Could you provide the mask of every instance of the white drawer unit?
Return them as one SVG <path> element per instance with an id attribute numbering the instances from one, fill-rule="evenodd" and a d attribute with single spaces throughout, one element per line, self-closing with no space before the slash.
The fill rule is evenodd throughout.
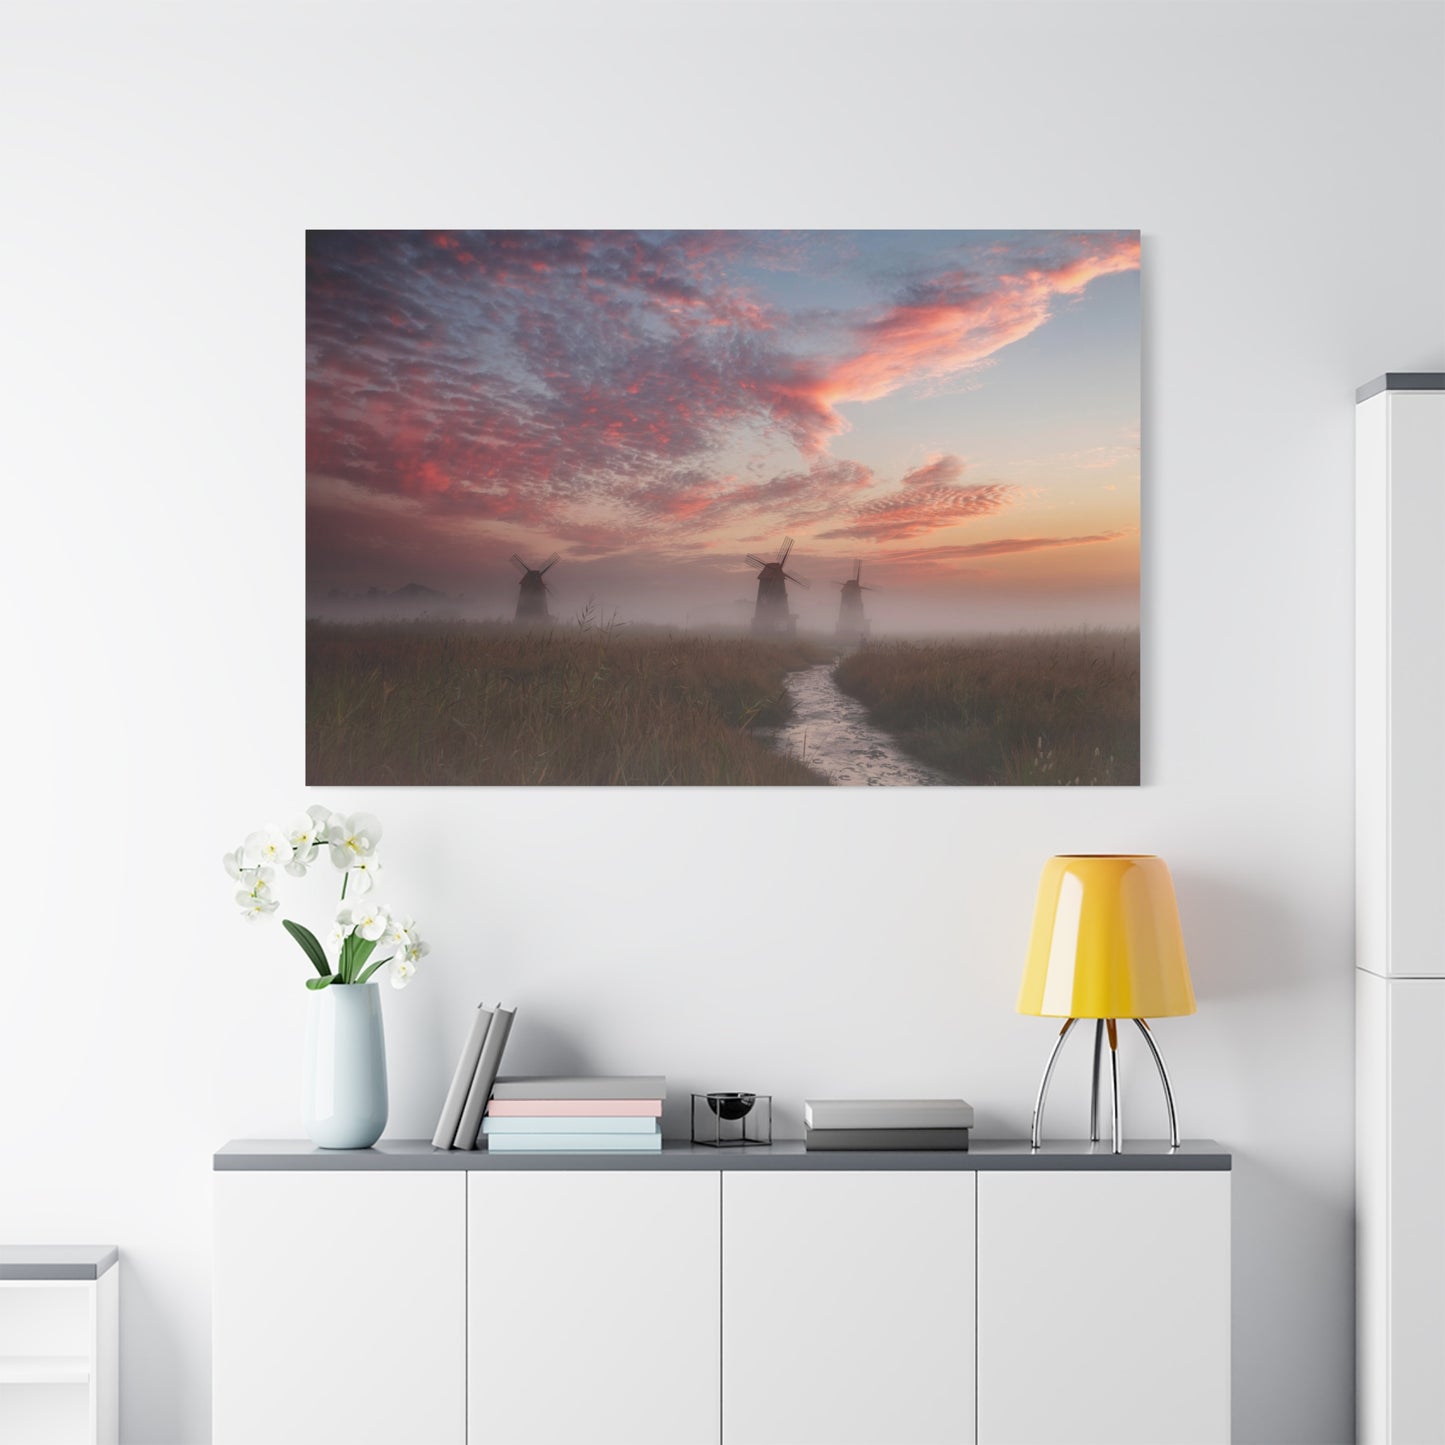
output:
<path id="1" fill-rule="evenodd" d="M 118 1439 L 118 1251 L 114 1246 L 16 1247 L 0 1247 L 0 1441 L 28 1445 L 113 1445 Z"/>
<path id="2" fill-rule="evenodd" d="M 986 1143 L 960 1154 L 807 1153 L 797 1141 L 729 1151 L 669 1142 L 659 1155 L 498 1154 L 433 1150 L 425 1141 L 385 1141 L 369 1151 L 322 1151 L 302 1142 L 233 1143 L 217 1154 L 213 1420 L 215 1445 L 397 1445 L 982 1445 L 1184 1441 L 1220 1445 L 1229 1439 L 1229 1155 L 1210 1142 L 1132 1143 L 1118 1156 L 1105 1145 Z M 1111 1378 L 1122 1394 L 1105 1409 Z"/>

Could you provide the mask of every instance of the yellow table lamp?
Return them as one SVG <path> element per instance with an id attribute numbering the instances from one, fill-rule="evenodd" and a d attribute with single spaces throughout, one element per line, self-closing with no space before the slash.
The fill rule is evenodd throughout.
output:
<path id="1" fill-rule="evenodd" d="M 1148 1047 L 1160 1076 L 1168 1112 L 1171 1148 L 1180 1146 L 1174 1101 L 1166 1068 L 1146 1019 L 1195 1013 L 1196 1009 L 1171 877 L 1162 858 L 1137 855 L 1065 855 L 1048 860 L 1039 887 L 1025 973 L 1017 1006 L 1019 1013 L 1065 1019 L 1043 1073 L 1033 1113 L 1032 1148 L 1040 1148 L 1043 1112 L 1051 1075 L 1065 1040 L 1079 1018 L 1096 1019 L 1091 1099 L 1091 1141 L 1097 1142 L 1102 1041 L 1106 1031 L 1110 1049 L 1113 1153 L 1123 1152 L 1117 1057 L 1119 1019 L 1134 1019 Z"/>

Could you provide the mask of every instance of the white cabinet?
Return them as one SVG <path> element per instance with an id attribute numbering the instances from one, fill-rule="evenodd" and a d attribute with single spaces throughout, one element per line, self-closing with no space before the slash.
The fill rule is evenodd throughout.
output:
<path id="1" fill-rule="evenodd" d="M 970 1172 L 730 1172 L 723 1175 L 722 1440 L 727 1445 L 962 1445 L 973 1440 L 975 1175 Z"/>
<path id="2" fill-rule="evenodd" d="M 37 1248 L 0 1250 L 0 1441 L 26 1445 L 113 1445 L 118 1439 L 118 1267 L 115 1248 L 48 1251 Z M 65 1277 L 82 1273 L 81 1257 L 90 1257 L 92 1278 Z M 58 1261 L 54 1267 L 45 1266 L 47 1257 Z"/>
<path id="3" fill-rule="evenodd" d="M 217 1156 L 212 1435 L 217 1445 L 955 1445 L 1224 1442 L 1229 1436 L 1229 1156 L 1204 1140 L 1175 1152 L 1141 1142 L 1124 1158 L 1065 1143 L 1033 1154 L 1024 1143 L 984 1143 L 953 1157 L 808 1155 L 794 1140 L 745 1154 L 670 1143 L 661 1154 L 630 1159 L 441 1153 L 424 1141 L 390 1141 L 350 1156 L 287 1143 L 230 1145 Z"/>
<path id="4" fill-rule="evenodd" d="M 719 1428 L 719 1176 L 716 1172 L 568 1171 L 473 1171 L 468 1177 L 468 1373 L 470 1445 L 717 1445 Z"/>
<path id="5" fill-rule="evenodd" d="M 466 1397 L 465 1370 L 465 1174 L 455 1172 L 261 1170 L 216 1173 L 213 1315 L 213 1438 L 216 1445 L 462 1445 L 465 1435 Z"/>
<path id="6" fill-rule="evenodd" d="M 1230 1439 L 1230 1175 L 1226 1172 L 1027 1172 L 982 1172 L 978 1177 L 977 1432 L 978 1445 L 1217 1445 Z"/>
<path id="7" fill-rule="evenodd" d="M 1395 374 L 1361 390 L 1356 413 L 1356 835 L 1357 1093 L 1356 1121 L 1358 1435 L 1363 1445 L 1408 1445 L 1445 1440 L 1445 1055 L 1439 1042 L 1445 1033 L 1445 654 L 1445 374 Z"/>

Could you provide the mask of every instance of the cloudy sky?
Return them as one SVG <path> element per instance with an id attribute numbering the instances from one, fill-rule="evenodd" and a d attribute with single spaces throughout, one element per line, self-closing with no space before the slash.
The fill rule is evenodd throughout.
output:
<path id="1" fill-rule="evenodd" d="M 307 251 L 307 579 L 312 596 L 418 582 L 502 613 L 516 590 L 508 556 L 562 555 L 550 578 L 557 612 L 575 611 L 589 599 L 640 620 L 698 621 L 752 594 L 748 552 L 772 555 L 785 533 L 797 539 L 790 568 L 815 584 L 793 603 L 804 623 L 830 624 L 840 580 L 861 557 L 877 626 L 971 627 L 1137 622 L 1139 475 L 1139 240 L 1137 232 L 310 232 Z"/>

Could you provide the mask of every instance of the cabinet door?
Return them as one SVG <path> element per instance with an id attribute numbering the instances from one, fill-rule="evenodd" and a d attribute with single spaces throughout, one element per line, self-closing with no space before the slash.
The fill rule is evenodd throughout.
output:
<path id="1" fill-rule="evenodd" d="M 719 1425 L 719 1175 L 715 1172 L 529 1171 L 471 1173 L 468 1177 L 468 1439 L 471 1445 L 717 1445 Z"/>
<path id="2" fill-rule="evenodd" d="M 213 1436 L 217 1445 L 393 1445 L 402 1441 L 462 1445 L 465 1428 L 465 1179 L 460 1172 L 237 1172 L 215 1174 L 216 1231 L 213 1312 Z"/>
<path id="3" fill-rule="evenodd" d="M 974 1439 L 974 1328 L 975 1174 L 967 1171 L 727 1172 L 723 1182 L 723 1442 L 728 1445 L 963 1445 Z"/>
<path id="4" fill-rule="evenodd" d="M 983 1445 L 1215 1445 L 1230 1437 L 1230 1176 L 1226 1171 L 1132 1172 L 981 1172 L 978 1185 L 978 1441 Z"/>

